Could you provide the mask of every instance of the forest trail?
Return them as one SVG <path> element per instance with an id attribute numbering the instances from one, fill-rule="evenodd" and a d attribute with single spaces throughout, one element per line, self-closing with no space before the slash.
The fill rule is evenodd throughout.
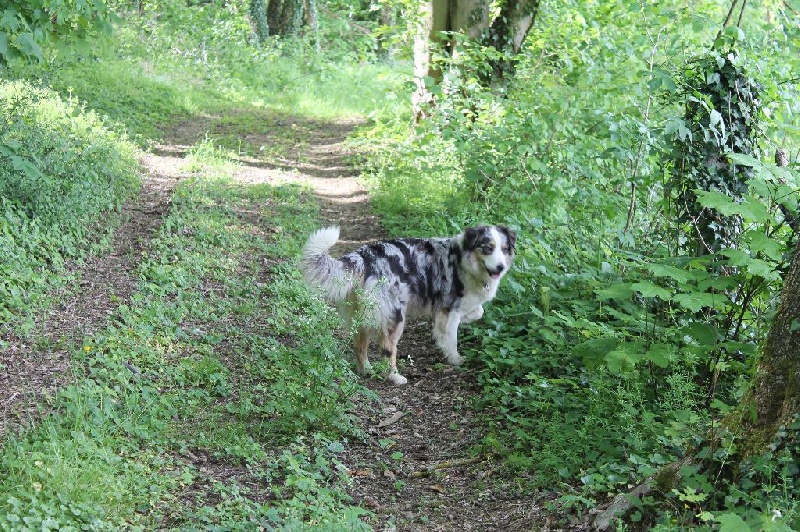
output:
<path id="1" fill-rule="evenodd" d="M 469 372 L 443 364 L 443 357 L 434 346 L 428 318 L 409 322 L 397 348 L 402 371 L 409 381 L 406 386 L 395 387 L 376 375 L 367 381 L 367 386 L 380 397 L 381 409 L 377 412 L 365 409 L 358 413 L 366 440 L 352 442 L 346 453 L 346 463 L 354 480 L 351 494 L 356 504 L 374 512 L 374 518 L 366 520 L 376 530 L 532 530 L 541 518 L 533 501 L 517 495 L 494 476 L 496 467 L 486 460 L 472 456 L 469 451 L 480 440 L 481 428 L 467 406 L 476 383 Z M 286 127 L 302 132 L 303 141 L 288 152 L 280 163 L 267 165 L 258 160 L 242 158 L 243 165 L 235 178 L 244 183 L 302 183 L 311 187 L 320 201 L 324 224 L 341 226 L 341 239 L 331 252 L 335 257 L 386 235 L 379 220 L 372 212 L 367 191 L 358 180 L 358 171 L 348 161 L 347 137 L 359 123 L 353 122 L 326 123 L 283 120 Z M 266 145 L 271 139 L 252 134 L 245 140 L 254 145 Z M 373 345 L 370 358 L 377 359 Z M 302 240 L 308 235 L 291 235 Z"/>
<path id="2" fill-rule="evenodd" d="M 368 379 L 365 384 L 381 398 L 378 410 L 366 404 L 354 412 L 361 420 L 364 439 L 350 441 L 341 457 L 354 480 L 350 492 L 354 503 L 374 513 L 364 519 L 374 530 L 542 530 L 537 502 L 514 492 L 514 485 L 497 473 L 496 465 L 469 452 L 482 436 L 482 428 L 468 407 L 476 385 L 470 371 L 447 366 L 432 342 L 429 319 L 410 322 L 399 344 L 399 362 L 409 384 L 402 387 L 392 386 L 376 375 Z M 136 288 L 135 267 L 170 207 L 172 191 L 188 175 L 184 158 L 189 149 L 207 136 L 227 135 L 221 120 L 194 118 L 171 128 L 164 143 L 154 147 L 143 159 L 144 185 L 139 198 L 124 208 L 124 222 L 115 234 L 111 253 L 75 270 L 80 284 L 62 298 L 66 303 L 48 312 L 35 326 L 35 342 L 11 337 L 0 361 L 0 434 L 35 417 L 55 389 L 70 382 L 69 352 L 80 341 L 105 326 L 114 309 L 127 301 Z M 278 141 L 284 145 L 280 156 L 240 155 L 233 178 L 244 185 L 298 183 L 309 185 L 321 202 L 324 224 L 340 225 L 342 239 L 332 252 L 341 254 L 385 235 L 379 221 L 371 210 L 368 193 L 358 180 L 358 171 L 349 161 L 345 138 L 359 125 L 356 121 L 314 122 L 299 118 L 282 118 L 263 131 L 243 133 L 242 141 L 251 146 L 267 146 Z M 307 235 L 283 235 L 303 242 Z M 219 475 L 226 476 L 224 464 L 218 466 Z M 229 116 L 223 123 L 235 123 L 236 116 Z"/>

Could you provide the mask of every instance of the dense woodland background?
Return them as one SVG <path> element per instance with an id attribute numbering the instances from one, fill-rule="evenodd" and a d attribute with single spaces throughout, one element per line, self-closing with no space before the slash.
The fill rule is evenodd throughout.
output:
<path id="1" fill-rule="evenodd" d="M 452 235 L 469 223 L 505 223 L 519 231 L 516 265 L 481 323 L 466 329 L 462 342 L 480 390 L 471 405 L 486 429 L 473 454 L 495 461 L 519 491 L 548 495 L 545 510 L 564 527 L 593 521 L 617 495 L 636 489 L 638 498 L 623 505 L 617 529 L 800 530 L 800 259 L 797 254 L 800 150 L 800 5 L 794 0 L 659 1 L 420 2 L 409 0 L 230 0 L 188 1 L 9 0 L 0 10 L 0 313 L 6 349 L 14 338 L 35 334 L 35 316 L 57 302 L 69 265 L 105 252 L 122 204 L 138 190 L 137 159 L 172 125 L 202 114 L 235 108 L 257 120 L 271 113 L 317 119 L 357 117 L 365 121 L 351 139 L 383 224 L 393 235 Z M 172 511 L 163 507 L 189 470 L 164 466 L 161 450 L 181 445 L 171 421 L 201 411 L 226 387 L 223 371 L 202 364 L 160 377 L 181 387 L 197 384 L 196 395 L 160 394 L 165 385 L 123 377 L 137 338 L 172 337 L 144 321 L 149 312 L 168 322 L 168 311 L 144 305 L 177 276 L 169 259 L 155 257 L 140 275 L 147 289 L 119 326 L 75 350 L 82 357 L 75 382 L 54 401 L 63 419 L 38 420 L 7 435 L 0 463 L 0 528 L 151 526 Z M 280 352 L 285 363 L 307 353 L 335 353 L 335 374 L 318 375 L 321 388 L 303 391 L 308 367 L 260 394 L 304 396 L 289 406 L 277 400 L 267 407 L 274 422 L 264 440 L 207 433 L 202 444 L 262 464 L 274 452 L 271 479 L 296 479 L 266 510 L 274 527 L 348 528 L 364 513 L 341 493 L 334 456 L 354 433 L 348 413 L 357 385 L 337 338 L 325 336 L 318 345 Z M 310 306 L 320 323 L 281 322 L 288 332 L 334 330 L 336 319 L 318 305 L 287 266 L 275 298 Z M 295 205 L 281 227 L 298 229 L 285 253 L 294 253 L 315 222 L 296 192 L 282 191 L 268 201 Z M 228 492 L 228 504 L 192 513 L 225 528 L 257 513 L 239 494 Z M 252 150 L 232 128 L 193 150 L 199 161 Z M 179 284 L 225 267 L 223 255 L 204 272 L 183 272 Z M 186 296 L 186 309 L 203 304 Z"/>

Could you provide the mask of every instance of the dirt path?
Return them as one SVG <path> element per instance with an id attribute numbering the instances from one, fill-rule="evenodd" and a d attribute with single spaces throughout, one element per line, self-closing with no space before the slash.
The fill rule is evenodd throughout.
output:
<path id="1" fill-rule="evenodd" d="M 481 427 L 467 406 L 476 384 L 469 372 L 447 366 L 433 344 L 430 321 L 425 319 L 409 322 L 399 344 L 399 354 L 405 364 L 403 374 L 410 380 L 406 386 L 396 387 L 378 378 L 369 379 L 368 386 L 379 395 L 384 408 L 374 416 L 363 412 L 363 429 L 368 438 L 352 445 L 347 460 L 354 482 L 352 493 L 356 503 L 373 511 L 376 516 L 369 523 L 377 530 L 532 530 L 540 517 L 531 501 L 516 494 L 495 476 L 496 466 L 469 453 L 481 436 Z M 304 129 L 306 142 L 290 152 L 281 165 L 266 165 L 249 159 L 236 178 L 244 182 L 301 182 L 312 186 L 321 203 L 323 217 L 328 224 L 341 226 L 341 240 L 332 253 L 343 253 L 386 235 L 370 206 L 368 193 L 359 182 L 357 170 L 347 163 L 346 138 L 357 123 L 303 123 L 295 121 L 294 127 Z M 252 134 L 247 140 L 258 145 L 270 141 Z"/>
<path id="2" fill-rule="evenodd" d="M 375 530 L 533 530 L 539 518 L 534 503 L 516 494 L 498 477 L 494 464 L 469 452 L 480 439 L 482 428 L 467 406 L 476 385 L 469 371 L 445 366 L 431 339 L 429 320 L 410 322 L 398 346 L 408 384 L 397 388 L 376 377 L 366 383 L 380 396 L 383 410 L 362 412 L 364 441 L 351 442 L 345 460 L 354 480 L 351 493 L 355 503 L 375 512 L 368 522 Z M 0 436 L 36 414 L 52 392 L 70 380 L 69 351 L 82 339 L 101 329 L 115 308 L 130 297 L 135 287 L 135 267 L 170 206 L 171 193 L 183 175 L 184 157 L 188 147 L 204 139 L 207 133 L 225 135 L 222 121 L 211 118 L 179 124 L 168 133 L 171 142 L 158 146 L 141 161 L 147 173 L 141 196 L 125 208 L 125 220 L 115 236 L 111 254 L 94 260 L 77 271 L 81 283 L 71 294 L 63 294 L 64 304 L 40 319 L 34 332 L 35 342 L 17 338 L 3 338 L 9 347 L 0 351 Z M 310 185 L 320 199 L 325 222 L 341 226 L 342 240 L 333 251 L 342 253 L 385 234 L 370 208 L 368 193 L 359 182 L 343 142 L 356 126 L 355 122 L 321 123 L 285 118 L 268 125 L 262 132 L 237 133 L 248 146 L 268 146 L 282 140 L 284 147 L 276 157 L 242 156 L 234 178 L 244 184 L 300 182 Z M 227 117 L 226 124 L 235 122 L 235 117 Z"/>

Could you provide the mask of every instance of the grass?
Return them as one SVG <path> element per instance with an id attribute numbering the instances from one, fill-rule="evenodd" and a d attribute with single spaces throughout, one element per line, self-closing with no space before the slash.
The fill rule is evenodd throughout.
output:
<path id="1" fill-rule="evenodd" d="M 136 166 L 137 149 L 129 140 L 102 121 L 97 114 L 71 98 L 64 98 L 51 89 L 24 81 L 0 82 L 0 106 L 5 117 L 0 127 L 0 279 L 0 321 L 13 331 L 24 334 L 30 331 L 35 313 L 48 304 L 47 294 L 64 283 L 65 262 L 83 260 L 88 254 L 106 249 L 123 201 L 135 194 L 139 184 Z"/>
<path id="2" fill-rule="evenodd" d="M 50 64 L 17 64 L 6 73 L 14 78 L 38 79 L 60 93 L 88 103 L 97 112 L 124 129 L 126 133 L 143 145 L 162 138 L 166 128 L 178 121 L 196 117 L 216 117 L 235 107 L 257 115 L 288 116 L 324 120 L 363 117 L 385 120 L 407 112 L 403 85 L 410 80 L 410 65 L 389 66 L 378 63 L 343 63 L 327 56 L 301 40 L 277 41 L 258 46 L 252 44 L 245 1 L 228 2 L 224 7 L 202 6 L 190 9 L 168 5 L 146 10 L 143 14 L 123 12 L 112 36 L 98 36 L 87 47 L 61 49 Z"/>
<path id="3" fill-rule="evenodd" d="M 0 463 L 0 528 L 24 529 L 44 522 L 72 527 L 179 527 L 192 523 L 257 523 L 261 526 L 286 526 L 301 522 L 355 525 L 360 511 L 347 500 L 344 489 L 348 481 L 336 458 L 346 438 L 358 434 L 348 410 L 362 391 L 341 352 L 339 340 L 332 335 L 336 319 L 329 309 L 307 292 L 290 257 L 296 257 L 301 236 L 316 224 L 317 207 L 307 191 L 293 186 L 237 186 L 206 166 L 201 176 L 182 185 L 176 193 L 172 209 L 139 269 L 141 282 L 130 303 L 120 306 L 107 328 L 74 349 L 75 383 L 57 394 L 52 412 L 38 425 L 5 442 Z M 197 467 L 197 455 L 210 457 L 220 470 Z M 223 175 L 230 162 L 222 161 L 216 170 Z"/>

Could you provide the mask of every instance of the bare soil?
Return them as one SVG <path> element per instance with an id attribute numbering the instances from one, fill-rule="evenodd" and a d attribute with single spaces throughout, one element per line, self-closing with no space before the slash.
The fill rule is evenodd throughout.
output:
<path id="1" fill-rule="evenodd" d="M 351 442 L 344 458 L 354 480 L 350 493 L 355 503 L 375 513 L 365 520 L 376 530 L 549 530 L 540 513 L 538 501 L 514 491 L 513 482 L 499 474 L 497 464 L 472 452 L 485 430 L 468 404 L 477 387 L 470 371 L 445 365 L 431 339 L 429 319 L 410 322 L 400 342 L 399 351 L 408 385 L 399 388 L 375 377 L 365 382 L 381 399 L 381 409 L 360 412 L 365 440 Z M 172 191 L 183 177 L 183 158 L 188 148 L 204 138 L 207 132 L 225 134 L 218 116 L 177 124 L 165 135 L 169 139 L 143 158 L 144 183 L 141 195 L 125 207 L 124 222 L 116 232 L 110 254 L 73 267 L 78 283 L 71 292 L 57 295 L 62 302 L 39 319 L 31 339 L 4 336 L 8 348 L 0 350 L 0 437 L 46 410 L 52 392 L 71 381 L 69 353 L 75 344 L 103 327 L 116 307 L 129 299 L 135 287 L 134 270 L 169 207 Z M 241 134 L 248 146 L 263 146 L 293 138 L 299 141 L 285 146 L 279 157 L 242 156 L 235 178 L 244 184 L 299 182 L 309 184 L 320 199 L 325 222 L 341 227 L 342 240 L 334 251 L 345 252 L 385 234 L 370 206 L 368 193 L 361 184 L 343 141 L 359 123 L 351 121 L 330 123 L 282 118 L 261 131 Z M 231 477 L 250 485 L 245 472 L 209 463 L 207 456 L 189 456 L 198 467 L 221 479 Z M 303 240 L 306 235 L 292 235 Z"/>

